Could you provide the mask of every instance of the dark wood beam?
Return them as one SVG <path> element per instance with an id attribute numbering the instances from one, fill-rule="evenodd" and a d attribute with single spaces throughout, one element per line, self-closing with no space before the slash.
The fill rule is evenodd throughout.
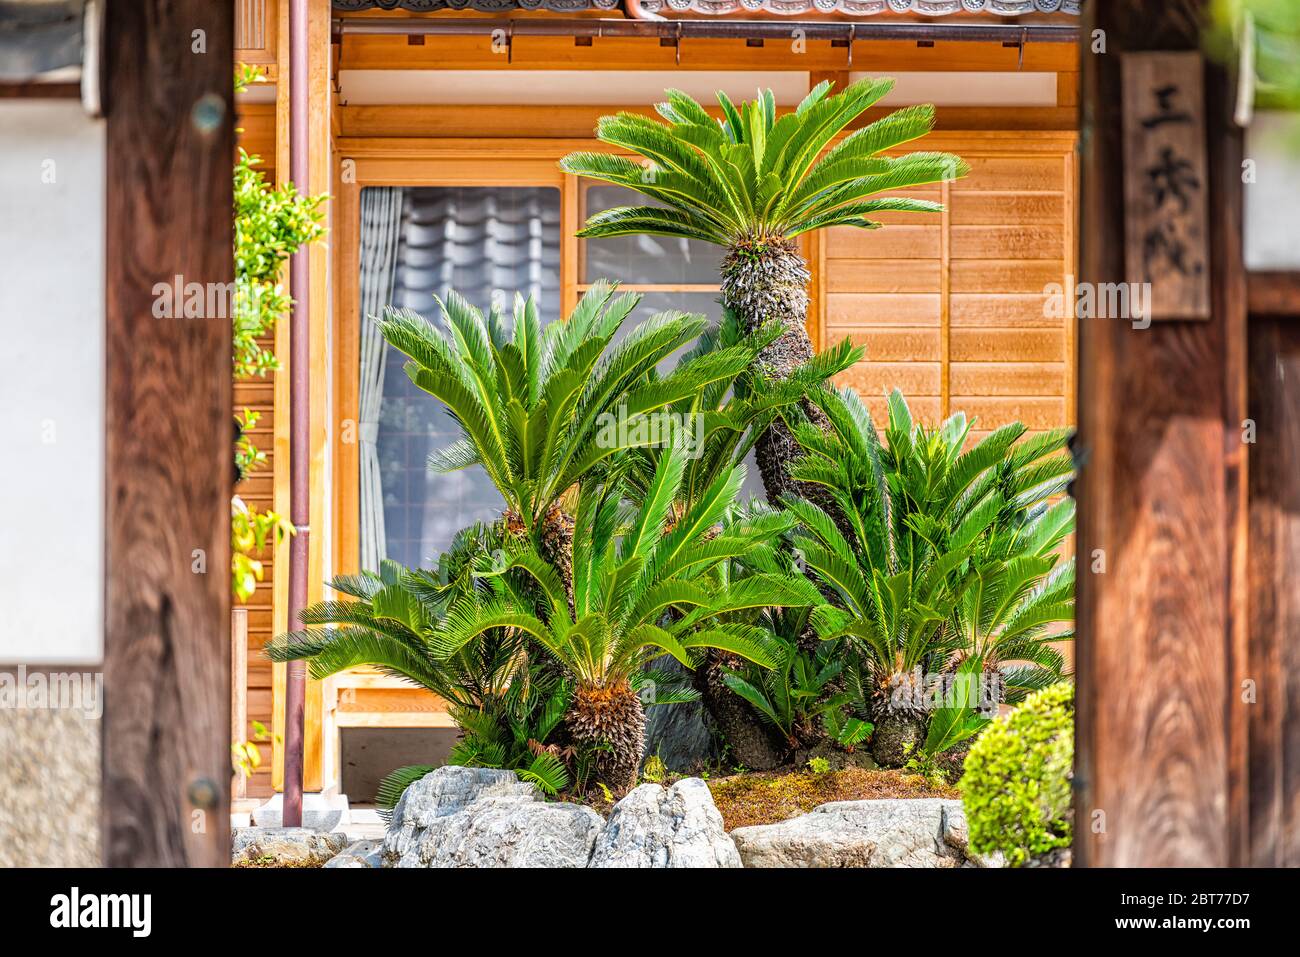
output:
<path id="1" fill-rule="evenodd" d="M 1079 507 L 1078 712 L 1076 775 L 1076 862 L 1088 866 L 1225 866 L 1241 859 L 1244 815 L 1244 712 L 1237 691 L 1244 641 L 1245 453 L 1241 438 L 1245 390 L 1245 300 L 1240 248 L 1240 138 L 1229 124 L 1229 77 L 1209 66 L 1205 77 L 1213 317 L 1207 322 L 1155 322 L 1143 330 L 1123 320 L 1084 319 L 1079 322 L 1078 444 L 1086 460 L 1076 487 Z M 1198 50 L 1201 3 L 1184 0 L 1156 4 L 1118 0 L 1088 5 L 1081 49 L 1082 145 L 1080 279 L 1088 283 L 1125 281 L 1120 59 L 1127 51 Z M 1094 30 L 1104 30 L 1105 53 L 1092 53 Z"/>
<path id="2" fill-rule="evenodd" d="M 1247 279 L 1249 311 L 1252 315 L 1285 316 L 1300 317 L 1300 271 L 1270 271 L 1266 272 L 1250 272 Z"/>
<path id="3" fill-rule="evenodd" d="M 1250 484 L 1250 689 L 1254 702 L 1249 709 L 1249 865 L 1300 867 L 1300 807 L 1294 798 L 1300 791 L 1300 653 L 1300 589 L 1295 581 L 1300 565 L 1300 390 L 1300 324 L 1287 316 L 1250 316 L 1250 414 L 1258 433 L 1251 449 Z"/>
<path id="4" fill-rule="evenodd" d="M 106 866 L 219 866 L 229 864 L 229 658 L 231 442 L 231 321 L 225 312 L 200 318 L 154 318 L 155 284 L 232 282 L 233 0 L 108 0 L 105 36 L 106 179 L 107 443 L 105 710 L 103 721 L 103 856 Z M 200 30 L 205 51 L 194 51 Z"/>

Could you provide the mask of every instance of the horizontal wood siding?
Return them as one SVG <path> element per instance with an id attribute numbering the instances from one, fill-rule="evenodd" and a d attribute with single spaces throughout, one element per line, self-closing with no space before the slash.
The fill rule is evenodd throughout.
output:
<path id="1" fill-rule="evenodd" d="M 866 359 L 839 380 L 858 389 L 875 414 L 883 415 L 887 391 L 901 387 L 917 416 L 931 424 L 950 412 L 963 411 L 976 419 L 976 435 L 1018 419 L 1035 431 L 1068 425 L 1071 421 L 1073 328 L 1065 319 L 1044 315 L 1047 284 L 1065 282 L 1073 261 L 1069 164 L 1071 147 L 1067 138 L 1054 150 L 1026 153 L 1016 151 L 1017 133 L 1002 143 L 986 132 L 967 144 L 951 133 L 943 146 L 969 161 L 971 174 L 945 188 L 928 187 L 907 191 L 918 198 L 946 202 L 946 214 L 894 213 L 882 215 L 883 229 L 869 231 L 838 227 L 827 232 L 822 266 L 825 288 L 823 343 L 830 344 L 846 336 L 867 348 Z"/>
<path id="2" fill-rule="evenodd" d="M 244 607 L 248 609 L 247 700 L 246 740 L 253 741 L 253 721 L 259 722 L 270 730 L 272 726 L 272 690 L 271 663 L 262 655 L 262 649 L 273 633 L 273 587 L 276 571 L 272 550 L 268 548 L 261 558 L 266 576 Z M 250 432 L 254 444 L 267 455 L 266 464 L 236 486 L 235 493 L 251 508 L 264 511 L 273 507 L 276 462 L 274 447 L 274 375 L 235 380 L 232 415 L 241 415 L 244 410 L 260 413 L 261 418 Z M 261 168 L 271 183 L 275 182 L 275 120 L 273 104 L 241 104 L 238 113 L 238 145 L 262 158 Z M 247 782 L 247 793 L 250 798 L 268 797 L 272 792 L 271 779 L 272 751 L 271 742 L 260 742 L 263 763 Z M 262 341 L 262 348 L 274 350 L 274 337 Z"/>

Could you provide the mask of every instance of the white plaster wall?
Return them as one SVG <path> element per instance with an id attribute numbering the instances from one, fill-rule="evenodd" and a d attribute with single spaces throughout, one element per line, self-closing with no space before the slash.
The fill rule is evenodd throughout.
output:
<path id="1" fill-rule="evenodd" d="M 406 104 L 472 105 L 512 104 L 622 106 L 658 102 L 667 87 L 679 88 L 709 105 L 716 103 L 715 90 L 723 89 L 734 99 L 752 99 L 757 89 L 772 89 L 780 106 L 795 106 L 808 91 L 808 72 L 720 71 L 652 71 L 514 70 L 504 71 L 448 70 L 344 70 L 339 73 L 342 102 L 349 105 Z M 892 72 L 897 85 L 881 103 L 886 106 L 926 103 L 951 106 L 1056 106 L 1056 74 L 1045 72 Z M 853 72 L 853 80 L 878 73 Z"/>
<path id="2" fill-rule="evenodd" d="M 1300 270 L 1300 218 L 1295 215 L 1297 190 L 1300 186 L 1300 113 L 1275 112 L 1256 113 L 1247 131 L 1243 158 L 1251 165 L 1246 168 L 1244 217 L 1245 235 L 1244 251 L 1247 268 L 1254 270 Z"/>
<path id="3" fill-rule="evenodd" d="M 103 648 L 104 456 L 104 123 L 89 119 L 77 100 L 0 100 L 0 391 L 0 422 L 7 455 L 0 473 L 0 592 L 5 602 L 0 621 L 0 663 L 99 663 Z"/>

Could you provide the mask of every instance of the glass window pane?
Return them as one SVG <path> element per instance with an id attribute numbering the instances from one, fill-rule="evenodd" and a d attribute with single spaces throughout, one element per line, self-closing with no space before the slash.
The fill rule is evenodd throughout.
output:
<path id="1" fill-rule="evenodd" d="M 494 302 L 509 313 L 515 292 L 536 296 L 543 321 L 557 319 L 560 307 L 560 193 L 554 188 L 465 188 L 423 187 L 404 190 L 401 235 L 394 278 L 393 306 L 410 308 L 435 322 L 438 312 L 432 297 L 453 289 L 484 311 Z M 459 429 L 442 404 L 410 382 L 403 370 L 406 357 L 389 346 L 377 443 L 383 493 L 387 557 L 410 566 L 428 566 L 449 545 L 456 532 L 474 522 L 495 520 L 503 504 L 480 466 L 447 474 L 429 472 L 426 456 L 458 439 Z"/>
<path id="2" fill-rule="evenodd" d="M 602 279 L 616 279 L 628 284 L 703 284 L 716 285 L 719 281 L 719 270 L 724 253 L 720 247 L 707 242 L 660 236 L 638 235 L 584 241 L 583 283 Z M 661 205 L 625 187 L 595 183 L 585 189 L 586 215 L 616 206 L 633 205 Z"/>

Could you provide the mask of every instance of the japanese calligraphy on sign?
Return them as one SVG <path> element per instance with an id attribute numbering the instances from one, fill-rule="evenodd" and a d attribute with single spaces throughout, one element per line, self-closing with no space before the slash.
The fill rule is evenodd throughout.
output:
<path id="1" fill-rule="evenodd" d="M 1209 319 L 1210 295 L 1207 205 L 1208 181 L 1205 149 L 1201 55 L 1193 52 L 1133 53 L 1122 55 L 1126 281 L 1150 284 L 1150 316 L 1154 319 Z"/>

